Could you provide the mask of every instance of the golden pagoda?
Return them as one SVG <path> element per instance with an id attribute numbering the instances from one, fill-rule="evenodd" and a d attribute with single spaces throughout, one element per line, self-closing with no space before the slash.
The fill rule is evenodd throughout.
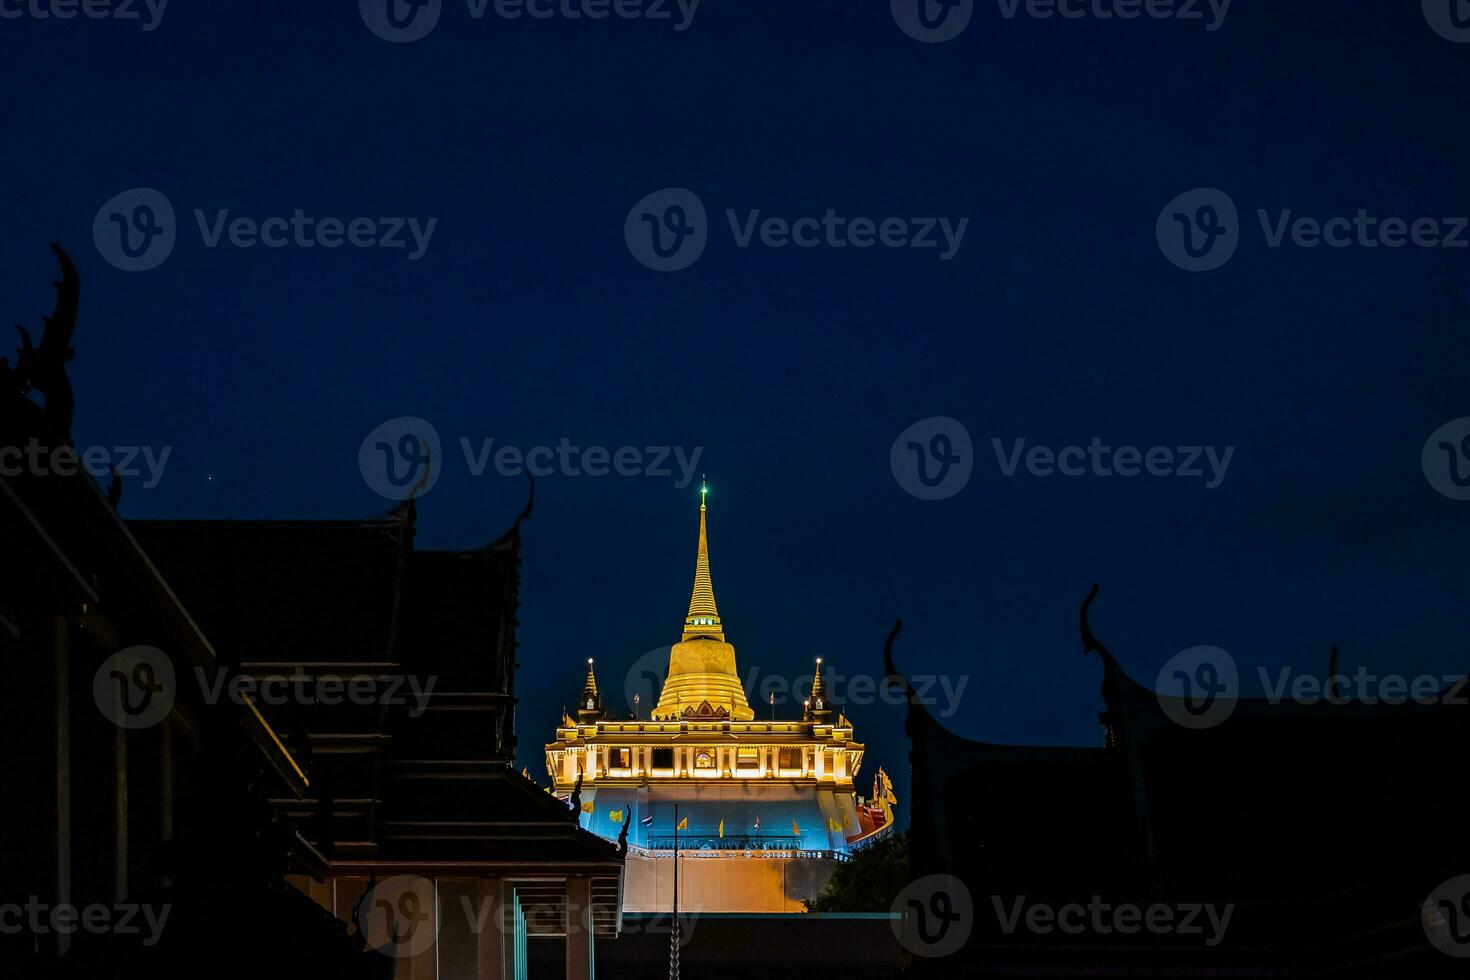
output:
<path id="1" fill-rule="evenodd" d="M 566 713 L 545 755 L 553 793 L 578 803 L 580 825 L 613 841 L 627 830 L 628 851 L 623 908 L 630 912 L 659 912 L 671 907 L 676 807 L 678 814 L 680 908 L 695 912 L 802 912 L 802 899 L 815 897 L 855 844 L 892 828 L 893 787 L 880 768 L 870 801 L 859 801 L 853 786 L 865 752 L 847 718 L 830 703 L 819 657 L 801 718 L 758 721 L 748 701 L 714 596 L 709 557 L 707 485 L 702 485 L 694 583 L 680 641 L 670 647 L 667 674 L 650 718 L 610 718 L 590 660 L 574 719 Z"/>
<path id="2" fill-rule="evenodd" d="M 734 647 L 726 641 L 711 582 L 707 530 L 707 483 L 701 486 L 700 522 L 695 577 L 688 613 L 684 622 L 682 640 L 671 648 L 668 675 L 653 715 L 654 719 L 672 719 L 699 712 L 703 705 L 727 707 L 734 720 L 747 721 L 755 718 L 737 673 Z"/>

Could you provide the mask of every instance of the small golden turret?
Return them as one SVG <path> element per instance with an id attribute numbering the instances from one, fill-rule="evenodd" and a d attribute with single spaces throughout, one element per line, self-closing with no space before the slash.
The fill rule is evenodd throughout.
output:
<path id="1" fill-rule="evenodd" d="M 578 702 L 577 710 L 578 720 L 583 724 L 597 721 L 604 717 L 605 713 L 601 696 L 598 692 L 593 667 L 593 658 L 588 658 L 588 670 L 583 690 Z"/>

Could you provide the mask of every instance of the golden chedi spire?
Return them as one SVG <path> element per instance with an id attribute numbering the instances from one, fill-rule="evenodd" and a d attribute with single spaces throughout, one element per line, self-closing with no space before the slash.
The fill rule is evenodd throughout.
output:
<path id="1" fill-rule="evenodd" d="M 654 713 L 655 718 L 682 717 L 686 712 L 697 713 L 725 708 L 734 720 L 753 720 L 754 712 L 749 706 L 737 672 L 733 645 L 727 643 L 712 589 L 707 534 L 707 484 L 702 484 L 698 548 L 694 583 L 688 612 L 683 625 L 682 640 L 671 648 L 669 671 Z"/>
<path id="2" fill-rule="evenodd" d="M 702 483 L 698 548 L 694 583 L 690 603 L 683 630 L 683 640 L 687 641 L 698 637 L 705 636 L 724 641 L 724 635 L 712 587 L 709 564 L 705 497 L 708 493 L 707 484 Z"/>

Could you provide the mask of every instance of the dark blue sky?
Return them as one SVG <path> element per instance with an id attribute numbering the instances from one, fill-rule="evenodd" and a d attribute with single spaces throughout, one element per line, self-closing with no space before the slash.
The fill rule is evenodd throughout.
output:
<path id="1" fill-rule="evenodd" d="M 388 509 L 357 468 L 358 444 L 381 421 L 410 414 L 432 421 L 445 443 L 445 473 L 420 506 L 423 545 L 473 548 L 502 532 L 522 505 L 522 480 L 468 473 L 456 442 L 701 447 L 710 482 L 714 586 L 743 669 L 804 675 L 817 654 L 845 672 L 880 672 L 881 640 L 896 615 L 908 624 L 898 654 L 906 671 L 970 675 L 955 729 L 995 741 L 1096 744 L 1099 665 L 1080 657 L 1075 612 L 1091 581 L 1103 583 L 1095 625 L 1135 675 L 1148 681 L 1174 651 L 1206 642 L 1229 649 L 1244 670 L 1287 664 L 1319 673 L 1335 639 L 1346 666 L 1398 672 L 1465 670 L 1467 506 L 1434 492 L 1419 463 L 1429 433 L 1469 411 L 1465 249 L 1268 248 L 1254 211 L 1440 218 L 1470 214 L 1463 108 L 1470 50 L 1431 31 L 1417 3 L 1236 2 L 1219 31 L 1176 20 L 1006 19 L 991 0 L 954 41 L 928 45 L 904 36 L 883 2 L 704 2 L 684 32 L 668 21 L 473 18 L 452 0 L 434 32 L 417 43 L 386 44 L 367 29 L 354 2 L 170 4 L 155 31 L 119 21 L 0 19 L 7 102 L 0 116 L 3 316 L 34 325 L 51 304 L 51 238 L 74 252 L 84 283 L 75 363 L 78 445 L 174 447 L 158 487 L 128 486 L 122 510 L 131 517 L 360 517 Z M 547 476 L 526 535 L 521 640 L 521 761 L 540 773 L 540 750 L 592 651 L 609 689 L 639 654 L 677 638 L 693 570 L 698 494 L 665 478 Z M 1061 447 L 1098 438 L 1113 445 L 1236 447 L 1225 481 L 1211 491 L 1198 479 L 1001 476 L 989 440 Z M 969 218 L 961 250 L 736 247 L 724 209 L 768 215 Z M 428 250 L 205 247 L 193 209 L 250 216 L 438 218 Z M 694 190 L 710 213 L 709 247 L 689 269 L 658 274 L 630 256 L 622 228 L 635 201 L 671 185 Z M 1192 274 L 1169 264 L 1154 237 L 1163 205 L 1196 186 L 1224 189 L 1241 211 L 1241 245 L 1222 269 Z M 889 467 L 889 446 L 909 424 L 939 414 L 963 421 L 975 443 L 974 476 L 957 496 L 926 502 L 904 492 Z M 151 272 L 124 273 L 101 258 L 92 219 L 111 196 L 140 185 L 164 192 L 180 220 L 174 252 Z M 900 710 L 875 705 L 850 710 L 874 762 L 907 779 Z"/>

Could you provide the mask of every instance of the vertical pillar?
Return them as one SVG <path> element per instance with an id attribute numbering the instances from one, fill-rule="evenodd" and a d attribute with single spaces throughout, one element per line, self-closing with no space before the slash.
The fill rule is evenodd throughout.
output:
<path id="1" fill-rule="evenodd" d="M 71 867 L 71 805 L 70 738 L 69 637 L 66 619 L 59 615 L 53 618 L 53 643 L 55 692 L 55 720 L 56 784 L 55 788 L 56 858 L 56 899 L 58 904 L 70 904 L 72 896 Z M 71 935 L 58 933 L 57 938 L 57 952 L 62 955 L 69 951 Z"/>
<path id="2" fill-rule="evenodd" d="M 421 893 L 427 889 L 428 907 L 428 921 L 419 925 L 418 929 L 432 929 L 434 934 L 433 939 L 421 948 L 420 932 L 410 932 L 408 941 L 410 954 L 395 960 L 394 976 L 399 980 L 438 980 L 439 941 L 442 937 L 442 926 L 438 879 L 424 877 L 428 889 L 415 887 L 415 892 Z"/>
<path id="3" fill-rule="evenodd" d="M 174 775 L 173 754 L 172 717 L 165 718 L 159 729 L 160 774 L 160 822 L 161 838 L 166 841 L 173 838 L 173 781 Z"/>
<path id="4" fill-rule="evenodd" d="M 509 967 L 507 954 L 513 945 L 516 923 L 513 909 L 507 907 L 505 882 L 499 878 L 479 878 L 476 883 L 475 897 L 476 901 L 475 941 L 477 969 L 476 980 L 513 980 L 514 974 Z"/>
<path id="5" fill-rule="evenodd" d="M 115 899 L 119 902 L 126 901 L 128 892 L 129 831 L 128 826 L 127 730 L 120 726 L 115 728 L 114 747 L 114 766 L 115 846 L 114 881 Z"/>
<path id="6" fill-rule="evenodd" d="M 594 958 L 594 943 L 590 877 L 577 876 L 566 879 L 566 980 L 593 980 L 595 975 Z"/>

